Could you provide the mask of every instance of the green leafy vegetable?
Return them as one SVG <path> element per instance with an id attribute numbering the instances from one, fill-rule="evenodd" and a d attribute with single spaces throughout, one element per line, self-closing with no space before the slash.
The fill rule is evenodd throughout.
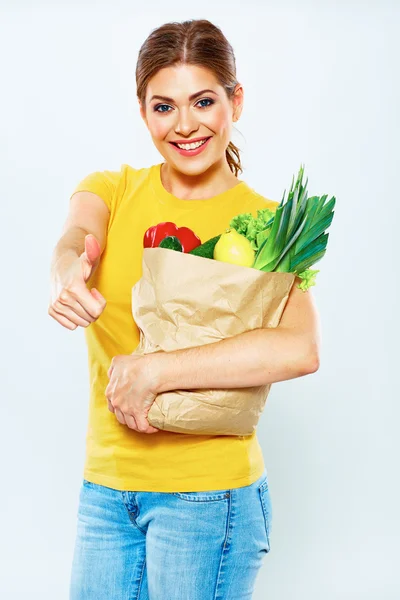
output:
<path id="1" fill-rule="evenodd" d="M 229 226 L 234 229 L 239 233 L 246 236 L 247 232 L 248 225 L 251 220 L 254 219 L 253 215 L 250 213 L 242 213 L 232 218 L 230 222 Z"/>
<path id="2" fill-rule="evenodd" d="M 264 239 L 260 244 L 252 267 L 267 272 L 273 271 L 293 273 L 302 278 L 301 289 L 305 290 L 315 284 L 315 278 L 318 271 L 313 271 L 309 269 L 325 255 L 329 234 L 325 232 L 332 222 L 336 200 L 334 196 L 325 204 L 328 195 L 308 197 L 307 192 L 307 180 L 303 186 L 304 165 L 299 171 L 295 185 L 293 177 L 287 200 L 285 200 L 286 190 L 269 227 L 268 235 L 264 234 Z"/>
<path id="3" fill-rule="evenodd" d="M 315 279 L 318 272 L 319 274 L 319 270 L 314 270 L 308 269 L 297 275 L 302 279 L 302 281 L 298 287 L 304 291 L 308 289 L 312 286 L 316 285 Z"/>
<path id="4" fill-rule="evenodd" d="M 274 211 L 268 208 L 267 208 L 257 210 L 257 216 L 255 217 L 250 213 L 243 213 L 236 216 L 231 220 L 229 226 L 234 229 L 239 233 L 245 236 L 251 243 L 253 249 L 257 251 L 259 247 L 268 235 L 275 215 Z"/>

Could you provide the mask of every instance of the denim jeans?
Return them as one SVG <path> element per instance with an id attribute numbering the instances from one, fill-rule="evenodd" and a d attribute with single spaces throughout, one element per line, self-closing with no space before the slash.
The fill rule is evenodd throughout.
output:
<path id="1" fill-rule="evenodd" d="M 262 475 L 254 484 L 238 488 L 197 492 L 152 492 L 120 491 L 84 480 L 80 492 L 76 538 L 70 585 L 70 600 L 247 600 L 252 598 L 256 578 L 264 557 L 269 552 L 272 510 L 266 469 Z"/>

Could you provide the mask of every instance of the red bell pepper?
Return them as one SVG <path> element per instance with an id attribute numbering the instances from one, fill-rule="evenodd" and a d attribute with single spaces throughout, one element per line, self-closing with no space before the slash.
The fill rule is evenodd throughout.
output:
<path id="1" fill-rule="evenodd" d="M 150 247 L 158 247 L 160 243 L 165 237 L 174 236 L 178 238 L 182 246 L 182 252 L 189 252 L 201 244 L 201 240 L 192 230 L 187 227 L 179 227 L 175 224 L 171 222 L 163 222 L 149 228 L 145 233 L 143 243 L 145 248 Z"/>

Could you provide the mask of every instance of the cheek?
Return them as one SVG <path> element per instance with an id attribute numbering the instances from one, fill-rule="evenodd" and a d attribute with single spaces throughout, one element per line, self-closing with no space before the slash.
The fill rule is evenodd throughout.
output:
<path id="1" fill-rule="evenodd" d="M 166 137 L 166 136 L 169 131 L 170 127 L 167 123 L 167 119 L 158 119 L 154 120 L 148 120 L 149 129 L 150 133 L 153 138 L 157 140 L 161 140 Z"/>
<path id="2" fill-rule="evenodd" d="M 209 119 L 210 119 L 208 123 L 211 128 L 222 136 L 230 133 L 231 122 L 229 113 L 222 107 L 210 113 Z"/>

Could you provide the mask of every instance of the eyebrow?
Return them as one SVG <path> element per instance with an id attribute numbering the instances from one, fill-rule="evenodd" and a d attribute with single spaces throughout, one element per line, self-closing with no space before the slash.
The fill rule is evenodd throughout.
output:
<path id="1" fill-rule="evenodd" d="M 217 93 L 210 89 L 205 89 L 189 96 L 189 101 L 191 101 L 200 96 L 206 93 L 212 93 L 216 95 L 218 95 Z M 155 99 L 166 101 L 171 103 L 175 103 L 173 99 L 169 97 L 158 95 L 153 95 L 149 102 L 150 102 Z"/>

